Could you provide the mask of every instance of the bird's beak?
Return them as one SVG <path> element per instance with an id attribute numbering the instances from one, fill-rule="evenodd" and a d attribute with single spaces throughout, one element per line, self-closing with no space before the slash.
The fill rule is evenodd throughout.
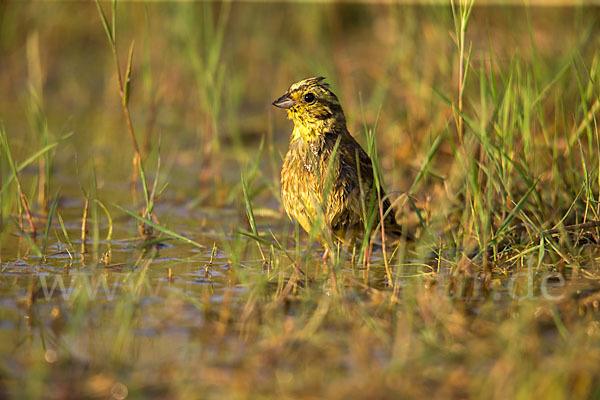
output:
<path id="1" fill-rule="evenodd" d="M 275 106 L 279 108 L 287 109 L 297 104 L 293 99 L 289 97 L 289 93 L 286 93 L 272 103 Z"/>

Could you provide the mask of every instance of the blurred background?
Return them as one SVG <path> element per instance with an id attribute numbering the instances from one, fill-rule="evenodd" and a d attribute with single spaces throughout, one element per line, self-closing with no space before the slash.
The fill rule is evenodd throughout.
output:
<path id="1" fill-rule="evenodd" d="M 166 194 L 218 206 L 233 203 L 238 197 L 239 172 L 257 153 L 261 140 L 272 157 L 262 157 L 261 178 L 276 185 L 281 157 L 286 151 L 292 124 L 270 103 L 294 82 L 309 76 L 325 75 L 340 99 L 348 118 L 350 132 L 364 145 L 365 126 L 372 128 L 377 121 L 377 139 L 389 191 L 406 191 L 413 180 L 433 139 L 447 128 L 456 132 L 451 109 L 440 94 L 456 102 L 458 82 L 458 58 L 451 7 L 445 5 L 236 3 L 123 3 L 118 6 L 116 23 L 119 58 L 123 75 L 131 43 L 135 41 L 130 100 L 132 122 L 150 173 L 155 172 L 156 158 L 160 148 L 162 180 L 170 183 Z M 101 188 L 119 188 L 131 172 L 132 149 L 120 103 L 114 60 L 94 2 L 40 2 L 2 1 L 0 8 L 0 93 L 0 116 L 16 158 L 39 146 L 41 140 L 54 140 L 69 132 L 75 134 L 54 151 L 55 179 L 63 186 L 77 188 L 89 170 L 87 163 L 93 158 Z M 501 75 L 518 63 L 517 80 L 531 79 L 530 86 L 552 79 L 566 64 L 589 65 L 599 44 L 597 7 L 565 7 L 475 6 L 468 30 L 472 71 L 488 72 L 493 65 Z M 558 94 L 568 116 L 576 111 L 570 108 L 580 91 L 566 78 L 551 88 L 545 109 L 550 117 L 555 108 L 554 93 Z M 442 176 L 451 150 L 446 144 L 434 162 L 431 172 Z M 473 73 L 466 82 L 465 97 L 479 92 L 479 78 Z M 264 193 L 261 200 L 276 207 L 276 193 Z M 467 112 L 481 105 L 464 102 Z M 106 13 L 110 14 L 110 3 L 105 3 Z M 533 74 L 525 76 L 531 65 Z"/>

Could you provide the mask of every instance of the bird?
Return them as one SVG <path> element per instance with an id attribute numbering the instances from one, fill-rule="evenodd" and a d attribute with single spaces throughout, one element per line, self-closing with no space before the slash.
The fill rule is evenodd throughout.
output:
<path id="1" fill-rule="evenodd" d="M 403 234 L 401 228 L 397 223 L 389 200 L 381 187 L 378 197 L 376 188 L 372 161 L 367 153 L 348 131 L 344 112 L 339 100 L 323 77 L 311 77 L 292 84 L 286 92 L 272 103 L 276 107 L 287 110 L 287 118 L 292 120 L 294 126 L 281 171 L 281 196 L 284 209 L 291 220 L 296 220 L 309 235 L 316 227 L 316 236 L 325 246 L 324 259 L 329 250 L 327 243 L 338 241 L 347 244 L 363 236 L 369 221 L 381 222 L 380 215 L 384 216 L 383 221 L 385 233 L 400 239 Z"/>

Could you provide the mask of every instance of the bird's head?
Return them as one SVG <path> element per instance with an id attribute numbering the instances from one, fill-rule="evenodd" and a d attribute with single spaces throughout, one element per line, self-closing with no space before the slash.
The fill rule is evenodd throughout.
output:
<path id="1" fill-rule="evenodd" d="M 337 97 L 329 88 L 324 77 L 313 77 L 295 83 L 288 89 L 286 93 L 273 102 L 273 105 L 287 110 L 288 118 L 294 122 L 295 126 L 295 135 L 303 138 L 308 141 L 329 131 L 334 131 L 338 128 L 345 128 L 346 124 L 344 113 Z"/>

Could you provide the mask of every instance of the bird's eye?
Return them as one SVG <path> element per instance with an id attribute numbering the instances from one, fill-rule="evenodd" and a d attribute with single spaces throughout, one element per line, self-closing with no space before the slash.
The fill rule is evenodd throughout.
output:
<path id="1" fill-rule="evenodd" d="M 316 98 L 314 94 L 312 93 L 307 93 L 304 97 L 304 101 L 307 103 L 311 103 L 315 101 Z"/>

